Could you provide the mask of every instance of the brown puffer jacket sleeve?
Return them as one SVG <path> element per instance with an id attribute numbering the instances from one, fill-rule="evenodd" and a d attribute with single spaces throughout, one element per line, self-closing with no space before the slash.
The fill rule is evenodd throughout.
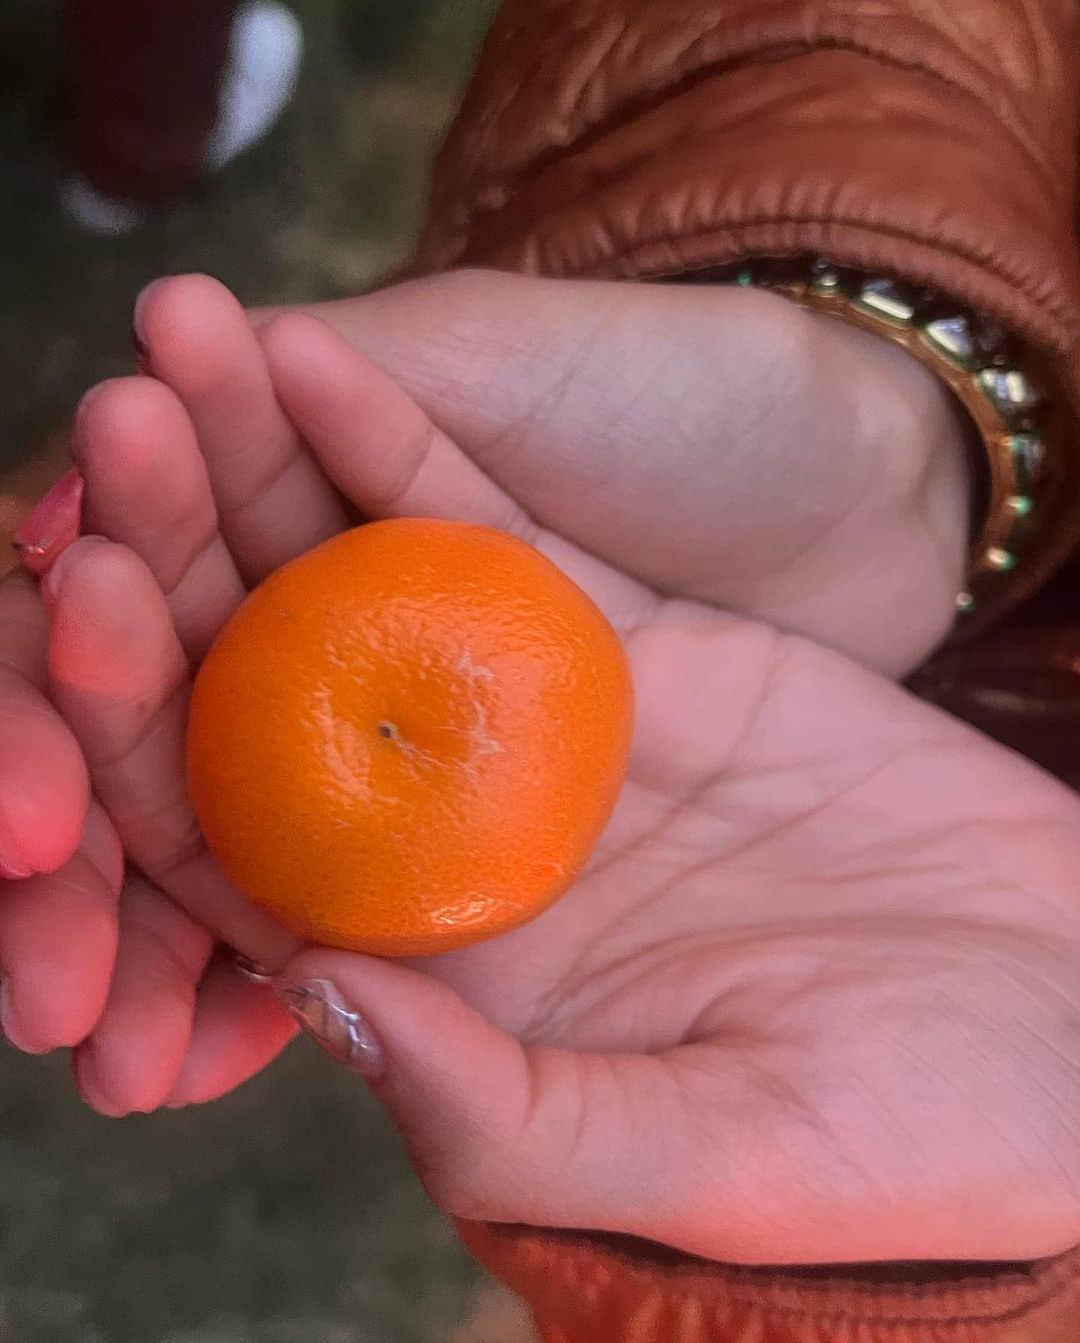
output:
<path id="1" fill-rule="evenodd" d="M 1080 1252 L 1035 1264 L 950 1266 L 949 1273 L 933 1265 L 902 1264 L 867 1268 L 749 1269 L 708 1263 L 625 1240 L 461 1223 L 462 1239 L 479 1261 L 531 1303 L 541 1343 L 1075 1343 L 1080 1333 Z"/>
<path id="2" fill-rule="evenodd" d="M 554 276 L 659 277 L 754 257 L 812 254 L 868 272 L 886 272 L 931 286 L 1009 327 L 1043 357 L 1056 411 L 1066 424 L 1056 509 L 1043 523 L 1038 545 L 1012 590 L 1013 602 L 1040 587 L 1074 547 L 1080 531 L 1080 280 L 1076 207 L 1080 9 L 1077 0 L 506 0 L 436 171 L 431 216 L 415 262 L 419 272 L 473 264 Z M 544 1343 L 1070 1343 L 1080 1337 L 1080 1251 L 1034 1265 L 903 1266 L 844 1271 L 744 1270 L 709 1264 L 612 1238 L 462 1224 L 462 1236 L 479 1259 L 532 1302 Z M 1025 689 L 1018 730 L 1042 718 L 1060 749 L 1061 723 L 1080 725 L 1080 599 L 1059 588 L 1049 608 L 1073 627 L 1048 640 L 1056 663 L 1050 719 L 1035 687 L 1041 669 L 1015 653 Z M 921 690 L 945 704 L 968 711 L 979 656 L 959 650 L 941 670 L 927 669 Z M 994 730 L 992 705 L 1017 689 L 993 672 L 983 725 Z M 1032 646 L 1030 627 L 1010 647 Z"/>
<path id="3" fill-rule="evenodd" d="M 1075 235 L 1077 85 L 1080 8 L 1071 0 L 507 0 L 493 28 L 477 73 L 436 169 L 431 216 L 416 261 L 421 271 L 476 264 L 555 276 L 658 276 L 765 255 L 820 254 L 863 271 L 891 273 L 924 283 L 1001 322 L 1046 356 L 1055 407 L 1069 422 L 1059 488 L 1020 569 L 1001 587 L 1011 605 L 1036 589 L 1060 563 L 1080 531 L 1080 275 Z"/>

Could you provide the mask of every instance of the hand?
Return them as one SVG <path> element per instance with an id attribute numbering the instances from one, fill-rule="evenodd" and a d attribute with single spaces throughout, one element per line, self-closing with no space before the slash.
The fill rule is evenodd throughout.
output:
<path id="1" fill-rule="evenodd" d="M 479 273 L 446 276 L 321 308 L 321 315 L 410 387 L 431 418 L 413 417 L 373 474 L 370 453 L 348 461 L 356 426 L 331 455 L 345 497 L 371 511 L 465 512 L 500 526 L 543 522 L 653 590 L 728 606 L 819 638 L 893 674 L 908 670 L 945 632 L 963 572 L 966 504 L 962 443 L 948 400 L 934 381 L 903 353 L 769 296 L 718 289 L 554 283 Z M 195 663 L 248 582 L 345 525 L 352 517 L 275 403 L 263 356 L 235 303 L 214 283 L 195 277 L 152 286 L 138 309 L 148 361 L 175 396 L 144 380 L 120 380 L 88 398 L 75 439 L 88 479 L 87 524 L 143 553 L 167 593 L 186 660 Z M 32 735 L 0 765 L 0 857 L 19 849 L 19 866 L 44 875 L 70 859 L 80 838 L 89 795 L 84 769 L 70 735 L 40 696 L 40 684 L 14 688 L 6 702 Z M 45 977 L 8 977 L 11 1037 L 34 1049 L 70 1042 L 86 1024 L 64 991 L 51 996 L 53 1016 L 42 1015 Z M 196 863 L 183 883 L 182 906 L 220 905 Z M 243 910 L 233 940 L 272 957 Z M 140 1109 L 156 1103 L 157 1092 L 127 1084 L 119 1088 Z M 219 535 L 204 476 L 208 465 L 224 520 Z M 430 420 L 447 427 L 466 453 L 425 432 Z M 366 392 L 322 380 L 327 396 L 349 400 Z M 101 811 L 91 819 L 116 851 L 120 842 Z M 33 900 L 45 919 L 39 879 Z M 207 464 L 194 451 L 194 426 Z"/>
<path id="2" fill-rule="evenodd" d="M 213 939 L 206 929 L 137 874 L 124 883 L 124 850 L 113 819 L 90 793 L 83 748 L 48 698 L 47 619 L 40 595 L 28 575 L 17 571 L 0 585 L 0 874 L 5 878 L 0 903 L 1 1026 L 11 1044 L 34 1055 L 62 1046 L 78 1046 L 75 1065 L 84 1089 L 105 1114 L 152 1108 L 165 1101 L 174 1081 L 191 1077 L 198 1098 L 221 1093 L 274 1057 L 295 1029 L 269 996 L 238 973 L 231 957 L 212 959 Z M 94 761 L 99 781 L 109 775 L 109 764 L 100 757 Z M 197 908 L 200 891 L 192 887 L 190 904 Z M 250 913 L 236 902 L 238 920 Z M 93 697 L 88 679 L 82 689 Z"/>
<path id="3" fill-rule="evenodd" d="M 295 433 L 364 512 L 417 511 L 443 497 L 448 513 L 521 529 L 589 590 L 623 634 L 632 658 L 641 709 L 629 785 L 585 879 L 540 920 L 494 943 L 408 966 L 328 951 L 304 951 L 283 968 L 281 983 L 328 985 L 368 1022 L 384 1061 L 372 1074 L 436 1200 L 456 1214 L 626 1231 L 727 1260 L 792 1261 L 922 1257 L 1024 1258 L 1050 1254 L 1080 1239 L 1077 1181 L 1077 798 L 1014 756 L 837 656 L 693 601 L 667 598 L 542 527 L 468 462 L 389 381 L 310 320 L 272 322 L 261 334 L 278 395 L 292 422 L 265 421 L 256 454 L 233 451 L 227 399 L 244 391 L 238 371 L 202 388 L 223 400 L 200 439 L 222 509 L 207 515 L 208 481 L 161 418 L 132 436 L 96 434 L 92 420 L 177 407 L 156 384 L 127 383 L 103 393 L 87 408 L 83 457 L 91 500 L 98 471 L 112 480 L 97 520 L 127 544 L 76 543 L 50 576 L 52 692 L 88 756 L 96 788 L 129 850 L 167 814 L 193 854 L 189 818 L 159 805 L 178 793 L 182 629 L 210 630 L 259 572 L 348 522 Z M 201 915 L 240 921 L 232 894 L 216 885 L 221 908 Z M 96 1046 L 124 1058 L 123 1033 L 103 1033 Z M 167 885 L 173 861 L 162 838 L 157 873 Z M 99 783 L 99 758 L 111 759 L 112 791 Z M 421 474 L 408 466 L 424 445 Z"/>
<path id="4" fill-rule="evenodd" d="M 942 384 L 908 355 L 880 338 L 801 310 L 779 296 L 725 287 L 551 281 L 464 271 L 310 309 L 402 384 L 475 465 L 533 518 L 658 591 L 739 612 L 825 644 L 891 676 L 903 676 L 924 660 L 950 629 L 967 562 L 970 486 L 961 416 Z"/>
<path id="5" fill-rule="evenodd" d="M 628 637 L 643 712 L 628 786 L 611 830 L 584 880 L 545 916 L 501 940 L 412 967 L 334 951 L 303 952 L 282 977 L 323 1047 L 367 1077 L 402 1132 L 419 1175 L 443 1210 L 470 1219 L 625 1232 L 730 1263 L 832 1263 L 918 1259 L 1025 1260 L 1059 1253 L 1080 1241 L 1080 991 L 1077 987 L 1080 801 L 1017 757 L 837 657 L 769 631 L 674 603 Z M 352 1013 L 362 1048 L 350 1048 L 342 1012 Z"/>

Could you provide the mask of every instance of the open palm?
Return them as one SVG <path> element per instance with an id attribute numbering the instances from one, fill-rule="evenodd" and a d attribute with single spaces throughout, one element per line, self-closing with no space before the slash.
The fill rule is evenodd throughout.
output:
<path id="1" fill-rule="evenodd" d="M 436 1199 L 460 1215 L 629 1231 L 719 1258 L 763 1261 L 941 1256 L 1034 1257 L 1080 1240 L 1077 946 L 1080 842 L 1076 799 L 1030 766 L 832 653 L 657 590 L 548 530 L 460 452 L 385 378 L 312 320 L 286 317 L 261 333 L 277 400 L 261 363 L 177 386 L 186 406 L 147 379 L 112 385 L 87 407 L 80 430 L 92 528 L 123 544 L 76 543 L 50 576 L 52 693 L 85 750 L 95 791 L 132 860 L 154 884 L 138 886 L 142 958 L 125 955 L 125 924 L 113 1000 L 84 1050 L 113 1109 L 213 1095 L 263 1060 L 235 1048 L 236 1025 L 220 1013 L 184 1062 L 192 1013 L 146 1043 L 154 1002 L 190 1002 L 207 954 L 146 958 L 147 926 L 182 941 L 212 934 L 276 964 L 297 950 L 232 891 L 198 842 L 179 775 L 186 683 L 214 631 L 261 574 L 363 514 L 432 513 L 498 524 L 528 536 L 589 590 L 621 631 L 633 660 L 640 712 L 630 778 L 615 817 L 582 882 L 538 921 L 495 942 L 409 967 L 312 949 L 289 963 L 289 976 L 332 980 L 385 1041 L 390 1067 L 380 1086 Z M 226 399 L 240 391 L 259 451 L 229 437 Z"/>
<path id="2" fill-rule="evenodd" d="M 414 1074 L 393 1105 L 438 1201 L 465 1216 L 626 1231 L 726 1261 L 795 1262 L 914 1258 L 1029 1258 L 1060 1251 L 1080 1239 L 1080 999 L 1075 974 L 1080 896 L 1077 800 L 1015 757 L 827 652 L 685 606 L 668 606 L 629 639 L 643 711 L 628 786 L 604 844 L 578 887 L 534 925 L 425 967 L 526 1046 L 528 1085 L 485 1035 L 430 1026 L 453 1017 L 432 999 L 406 1017 L 396 992 L 326 952 L 305 958 L 304 973 L 358 989 L 347 996 L 380 1029 L 404 1036 Z M 452 1077 L 426 1077 L 436 1060 Z"/>

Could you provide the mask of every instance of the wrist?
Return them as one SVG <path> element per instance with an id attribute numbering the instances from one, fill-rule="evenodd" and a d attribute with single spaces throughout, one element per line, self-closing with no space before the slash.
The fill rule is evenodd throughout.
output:
<path id="1" fill-rule="evenodd" d="M 1055 546 L 1060 548 L 1065 454 L 1063 444 L 1065 428 L 1060 405 L 1048 404 L 1045 391 L 1049 374 L 1034 353 L 993 321 L 969 311 L 944 294 L 891 278 L 847 269 L 821 258 L 766 258 L 697 274 L 711 281 L 764 288 L 816 313 L 839 319 L 847 328 L 869 333 L 886 346 L 898 347 L 933 376 L 942 392 L 947 391 L 968 426 L 968 443 L 977 444 L 975 481 L 978 491 L 965 581 L 955 596 L 955 612 L 967 634 L 982 628 L 1023 597 L 1044 577 Z M 952 509 L 946 502 L 941 511 L 947 523 Z"/>
<path id="2" fill-rule="evenodd" d="M 941 594 L 935 614 L 938 630 L 933 642 L 946 638 L 956 618 L 956 596 L 967 588 L 973 538 L 985 507 L 984 454 L 975 425 L 943 382 L 905 350 L 871 332 L 842 325 L 840 346 L 852 352 L 846 373 L 853 386 L 854 435 L 871 445 L 871 454 L 879 464 L 877 479 L 877 510 L 898 520 L 897 549 L 890 562 L 910 569 Z M 837 328 L 835 319 L 818 317 Z"/>

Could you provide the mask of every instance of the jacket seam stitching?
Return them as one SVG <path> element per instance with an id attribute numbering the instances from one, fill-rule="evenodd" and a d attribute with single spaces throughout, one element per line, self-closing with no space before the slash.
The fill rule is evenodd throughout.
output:
<path id="1" fill-rule="evenodd" d="M 737 1283 L 721 1282 L 729 1301 L 736 1305 L 748 1307 L 777 1317 L 812 1321 L 816 1323 L 840 1323 L 904 1328 L 917 1325 L 945 1326 L 1002 1324 L 1022 1320 L 1062 1294 L 1072 1279 L 1060 1270 L 1052 1270 L 1047 1276 L 1058 1279 L 1013 1307 L 992 1313 L 987 1311 L 950 1315 L 864 1314 L 848 1309 L 832 1309 L 809 1306 L 789 1306 L 761 1299 L 749 1294 Z M 678 1278 L 690 1276 L 695 1270 L 675 1269 L 673 1285 L 675 1292 L 684 1297 L 694 1295 L 688 1283 L 678 1283 Z M 608 1256 L 624 1267 L 637 1268 L 632 1261 L 614 1251 Z M 947 1297 L 949 1288 L 934 1288 L 927 1296 L 938 1294 Z M 564 1262 L 562 1276 L 569 1286 L 571 1280 L 565 1271 Z M 836 1279 L 836 1287 L 847 1287 L 843 1279 Z M 1017 1277 L 1014 1273 L 1008 1277 L 1015 1283 Z M 985 1290 L 993 1290 L 993 1285 L 989 1283 Z"/>

